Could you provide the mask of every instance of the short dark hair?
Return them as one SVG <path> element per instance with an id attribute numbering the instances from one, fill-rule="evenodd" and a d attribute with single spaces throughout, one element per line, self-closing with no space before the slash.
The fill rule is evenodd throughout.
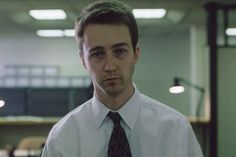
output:
<path id="1" fill-rule="evenodd" d="M 83 46 L 82 48 L 83 42 L 83 38 L 85 27 L 90 24 L 113 24 L 124 25 L 128 27 L 130 33 L 132 45 L 133 49 L 135 50 L 138 40 L 138 29 L 136 21 L 131 9 L 126 5 L 120 2 L 116 1 L 107 1 L 101 0 L 103 1 L 98 1 L 87 6 L 81 13 L 77 20 L 75 25 L 75 29 L 76 33 L 75 32 L 75 37 L 79 44 L 80 49 L 81 53 L 83 50 Z"/>

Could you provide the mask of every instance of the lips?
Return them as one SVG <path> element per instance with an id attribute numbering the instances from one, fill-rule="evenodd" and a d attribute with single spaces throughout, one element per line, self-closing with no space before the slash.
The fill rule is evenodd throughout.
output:
<path id="1" fill-rule="evenodd" d="M 118 77 L 111 77 L 113 78 L 108 78 L 104 79 L 103 83 L 104 82 L 110 82 L 115 81 L 121 79 Z"/>

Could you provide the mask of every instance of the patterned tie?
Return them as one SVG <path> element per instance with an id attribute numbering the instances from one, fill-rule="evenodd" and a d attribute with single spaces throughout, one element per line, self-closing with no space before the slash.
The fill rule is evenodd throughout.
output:
<path id="1" fill-rule="evenodd" d="M 120 124 L 121 117 L 120 116 L 117 112 L 109 112 L 108 115 L 113 122 L 114 125 L 112 134 L 109 142 L 108 153 L 108 157 L 132 157 L 128 141 L 124 130 Z"/>

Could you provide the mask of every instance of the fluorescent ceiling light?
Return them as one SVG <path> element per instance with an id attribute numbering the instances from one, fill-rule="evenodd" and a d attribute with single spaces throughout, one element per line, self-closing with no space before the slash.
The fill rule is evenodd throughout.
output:
<path id="1" fill-rule="evenodd" d="M 65 37 L 63 36 L 70 37 L 74 37 L 75 33 L 75 30 L 73 29 L 67 29 L 63 30 L 59 29 L 55 29 L 53 30 L 39 30 L 37 31 L 37 35 L 41 37 Z"/>
<path id="2" fill-rule="evenodd" d="M 133 9 L 133 11 L 132 11 L 136 19 L 137 18 L 147 18 L 145 19 L 154 18 L 163 18 L 165 16 L 166 12 L 166 10 L 164 9 Z"/>
<path id="3" fill-rule="evenodd" d="M 32 17 L 38 20 L 59 20 L 66 19 L 67 15 L 66 14 L 63 10 L 59 9 L 55 9 L 53 10 L 30 10 L 29 13 Z"/>
<path id="4" fill-rule="evenodd" d="M 38 30 L 37 33 L 38 36 L 43 37 L 63 37 L 64 35 L 64 34 L 63 30 Z"/>
<path id="5" fill-rule="evenodd" d="M 68 37 L 74 37 L 75 33 L 75 30 L 73 29 L 68 29 L 64 30 L 64 35 Z"/>
<path id="6" fill-rule="evenodd" d="M 227 28 L 226 30 L 226 34 L 229 36 L 236 36 L 236 28 Z"/>

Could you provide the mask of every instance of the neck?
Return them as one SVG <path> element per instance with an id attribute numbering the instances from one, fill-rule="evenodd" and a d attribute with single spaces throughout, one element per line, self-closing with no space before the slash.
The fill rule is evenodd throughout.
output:
<path id="1" fill-rule="evenodd" d="M 104 92 L 98 92 L 95 88 L 95 95 L 99 100 L 100 101 L 107 107 L 110 109 L 115 110 L 117 110 L 121 108 L 130 98 L 133 94 L 135 89 L 134 88 L 133 84 L 131 83 L 123 92 L 118 95 L 112 95 L 112 96 L 107 94 L 103 91 Z"/>

